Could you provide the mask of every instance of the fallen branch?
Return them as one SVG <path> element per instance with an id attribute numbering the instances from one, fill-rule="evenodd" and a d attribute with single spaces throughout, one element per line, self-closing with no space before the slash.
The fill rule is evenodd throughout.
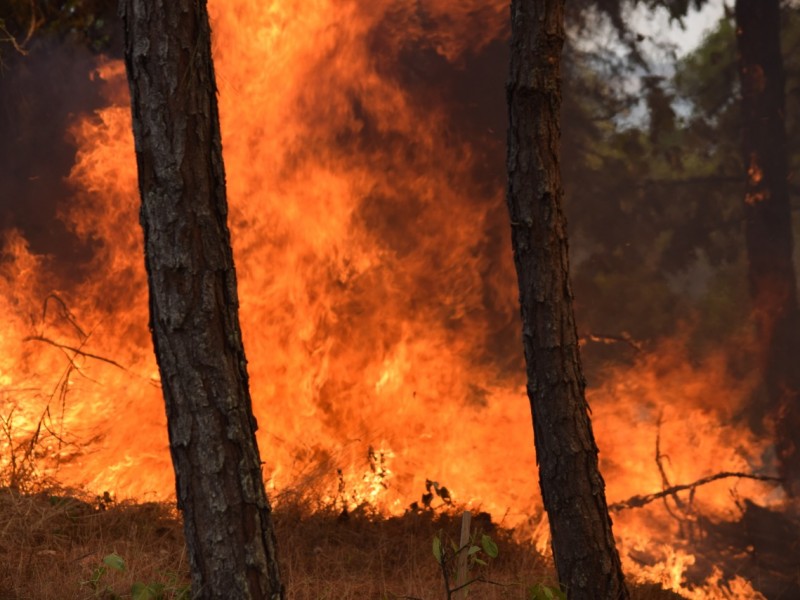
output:
<path id="1" fill-rule="evenodd" d="M 761 481 L 767 481 L 781 483 L 782 479 L 778 477 L 737 472 L 723 472 L 702 478 L 690 484 L 676 485 L 656 493 L 644 495 L 636 495 L 624 501 L 618 502 L 610 505 L 609 510 L 615 512 L 621 510 L 633 508 L 639 508 L 659 499 L 669 495 L 673 495 L 678 492 L 689 490 L 693 491 L 698 487 L 712 482 L 718 480 L 730 477 L 751 479 Z"/>

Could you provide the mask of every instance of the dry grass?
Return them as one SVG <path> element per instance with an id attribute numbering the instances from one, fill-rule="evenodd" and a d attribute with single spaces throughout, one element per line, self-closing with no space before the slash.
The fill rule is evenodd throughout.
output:
<path id="1" fill-rule="evenodd" d="M 105 589 L 128 599 L 133 582 L 168 582 L 166 598 L 176 598 L 174 591 L 188 582 L 188 570 L 180 523 L 172 506 L 161 504 L 115 504 L 63 492 L 24 495 L 8 490 L 0 490 L 0 600 L 29 600 L 111 598 Z M 427 600 L 437 600 L 445 597 L 441 575 L 431 552 L 431 540 L 439 530 L 455 537 L 460 526 L 455 516 L 427 511 L 386 519 L 361 509 L 344 516 L 331 508 L 311 509 L 301 503 L 284 502 L 275 515 L 283 570 L 291 600 L 391 600 L 407 596 Z M 476 584 L 469 597 L 482 600 L 525 599 L 525 586 L 552 579 L 551 565 L 529 545 L 514 541 L 512 533 L 495 527 L 487 518 L 477 518 L 473 526 L 493 536 L 501 552 L 485 572 L 487 578 L 507 585 Z M 113 552 L 123 557 L 128 568 L 123 572 L 109 571 L 94 588 L 88 583 L 105 556 Z M 654 588 L 640 587 L 633 591 L 636 600 L 656 600 L 680 597 Z"/>
<path id="2" fill-rule="evenodd" d="M 460 521 L 450 514 L 427 511 L 406 514 L 402 517 L 382 518 L 365 510 L 352 512 L 345 518 L 335 511 L 322 509 L 311 513 L 292 507 L 278 512 L 276 522 L 281 554 L 292 597 L 298 599 L 332 599 L 401 598 L 407 596 L 428 600 L 443 598 L 444 586 L 440 570 L 431 552 L 432 538 L 440 531 L 455 538 L 460 530 Z M 471 597 L 491 599 L 525 599 L 525 584 L 553 580 L 550 565 L 531 547 L 525 547 L 514 542 L 509 531 L 494 528 L 487 517 L 473 522 L 473 530 L 490 534 L 500 547 L 499 555 L 484 572 L 487 578 L 508 585 L 475 584 Z"/>
<path id="3" fill-rule="evenodd" d="M 105 556 L 114 552 L 125 558 L 128 567 L 125 572 L 112 571 L 100 582 L 118 591 L 129 590 L 134 581 L 168 580 L 173 573 L 184 579 L 187 567 L 180 526 L 169 506 L 152 503 L 109 505 L 103 502 L 91 503 L 71 495 L 40 493 L 33 495 L 23 495 L 4 489 L 0 494 L 0 599 L 40 600 L 55 599 L 76 599 L 102 597 L 87 584 Z"/>

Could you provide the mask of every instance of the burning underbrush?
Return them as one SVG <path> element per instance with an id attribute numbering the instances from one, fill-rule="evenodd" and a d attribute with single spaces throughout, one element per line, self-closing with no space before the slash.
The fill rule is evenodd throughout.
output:
<path id="1" fill-rule="evenodd" d="M 492 568 L 491 579 L 520 585 L 482 588 L 479 598 L 524 598 L 524 585 L 548 578 L 549 533 L 535 489 L 535 464 L 523 457 L 532 447 L 524 392 L 486 386 L 473 403 L 451 407 L 433 403 L 426 412 L 384 407 L 358 438 L 337 438 L 304 415 L 291 412 L 278 416 L 299 431 L 296 441 L 273 432 L 261 439 L 267 481 L 279 518 L 281 553 L 294 598 L 431 597 L 441 586 L 429 542 L 438 529 L 455 530 L 460 510 L 486 511 L 483 526 L 503 543 L 502 559 Z M 693 600 L 776 600 L 799 595 L 797 545 L 800 535 L 797 514 L 770 473 L 771 445 L 739 413 L 753 387 L 748 376 L 732 373 L 729 348 L 689 359 L 686 335 L 639 349 L 631 359 L 608 369 L 589 394 L 621 557 L 629 580 L 640 590 L 662 588 Z M 113 551 L 126 560 L 125 573 L 106 573 L 119 592 L 141 581 L 184 581 L 186 568 L 175 514 L 168 503 L 172 480 L 162 425 L 142 418 L 160 406 L 158 380 L 142 377 L 94 339 L 102 326 L 86 328 L 60 296 L 50 294 L 16 341 L 10 336 L 3 341 L 16 349 L 8 354 L 44 367 L 28 367 L 29 378 L 3 388 L 0 485 L 18 492 L 4 492 L 8 514 L 0 548 L 16 559 L 5 561 L 0 598 L 49 598 L 50 591 L 34 592 L 23 586 L 44 585 L 47 578 L 39 569 L 63 560 L 47 572 L 58 573 L 58 589 L 76 589 L 74 597 L 92 597 L 85 584 Z M 86 500 L 86 494 L 37 493 L 42 487 L 58 489 L 66 480 L 94 493 L 107 489 L 132 501 Z M 431 455 L 403 447 L 410 432 L 426 430 L 431 413 L 446 422 L 433 435 L 415 438 Z M 141 540 L 137 519 L 156 510 L 164 540 Z M 118 423 L 126 433 L 89 428 L 103 418 Z M 397 374 L 378 380 L 380 391 L 402 383 Z M 111 415 L 119 407 L 137 420 L 115 421 Z M 25 261 L 17 259 L 18 281 L 25 283 Z M 456 457 L 449 443 L 463 450 Z"/>
<path id="2" fill-rule="evenodd" d="M 94 497 L 74 491 L 52 490 L 24 495 L 6 488 L 0 491 L 0 596 L 3 600 L 50 599 L 130 598 L 133 586 L 149 586 L 166 599 L 187 598 L 188 570 L 180 522 L 173 504 L 116 502 L 107 497 Z M 430 549 L 434 535 L 456 536 L 461 524 L 459 510 L 410 510 L 401 516 L 385 517 L 366 506 L 344 513 L 339 506 L 312 506 L 295 496 L 284 496 L 278 501 L 275 517 L 282 566 L 291 600 L 367 600 L 411 598 L 432 600 L 443 597 L 442 575 Z M 489 600 L 528 598 L 527 588 L 540 583 L 553 583 L 552 564 L 529 543 L 519 541 L 514 531 L 493 523 L 484 513 L 473 522 L 473 530 L 489 534 L 499 547 L 499 556 L 479 573 L 494 583 L 477 583 L 469 596 Z M 641 600 L 665 600 L 682 597 L 653 584 L 634 584 L 633 598 Z"/>
<path id="3" fill-rule="evenodd" d="M 278 515 L 281 556 L 293 598 L 437 597 L 442 586 L 429 548 L 436 530 L 457 531 L 455 505 L 490 514 L 501 552 L 490 576 L 497 581 L 528 585 L 549 577 L 547 523 L 542 519 L 521 349 L 518 301 L 504 199 L 503 87 L 506 75 L 507 1 L 320 0 L 315 2 L 210 1 L 233 241 L 241 302 L 240 312 L 265 479 Z M 63 115 L 65 172 L 52 172 L 50 159 L 22 160 L 0 177 L 16 177 L 11 206 L 26 216 L 0 231 L 0 485 L 27 492 L 1 493 L 0 598 L 99 597 L 84 585 L 112 551 L 125 559 L 128 569 L 108 584 L 121 593 L 136 581 L 185 581 L 186 568 L 177 521 L 169 504 L 174 486 L 160 382 L 150 337 L 129 102 L 122 61 L 104 57 L 64 88 L 89 87 L 94 100 Z M 775 481 L 730 476 L 696 484 L 722 472 L 767 475 L 775 472 L 774 419 L 758 400 L 752 365 L 756 342 L 748 335 L 710 341 L 715 350 L 692 353 L 690 327 L 670 338 L 639 345 L 611 366 L 587 359 L 594 428 L 623 560 L 630 579 L 668 588 L 694 600 L 800 598 L 796 516 Z M 36 493 L 41 481 L 153 504 L 77 499 L 64 492 Z M 517 587 L 481 586 L 476 598 L 524 597 Z M 40 218 L 58 223 L 59 236 L 45 235 Z M 60 104 L 41 97 L 43 120 Z M 16 137 L 5 154 L 21 153 Z M 31 188 L 44 179 L 59 186 Z"/>
<path id="4" fill-rule="evenodd" d="M 427 479 L 416 500 L 391 515 L 384 500 L 392 483 L 387 454 L 369 447 L 360 469 L 337 469 L 325 461 L 307 473 L 297 486 L 272 493 L 280 555 L 292 599 L 439 598 L 443 584 L 440 568 L 431 554 L 431 540 L 438 535 L 455 542 L 463 511 L 468 507 L 474 514 L 472 533 L 490 535 L 500 547 L 500 555 L 478 574 L 491 583 L 478 584 L 471 596 L 483 599 L 528 598 L 527 591 L 534 584 L 554 581 L 546 519 L 538 509 L 522 521 L 508 511 L 500 515 L 482 512 L 479 504 L 465 505 L 456 501 L 446 485 Z M 65 489 L 57 485 L 52 459 L 38 445 L 57 443 L 49 427 L 40 424 L 39 438 L 27 438 L 5 448 L 15 457 L 2 463 L 0 495 L 0 599 L 99 598 L 125 597 L 134 586 L 148 585 L 162 594 L 157 598 L 182 598 L 187 586 L 188 572 L 179 515 L 171 502 L 116 501 L 108 491 L 97 497 L 85 490 Z M 751 480 L 747 473 L 720 473 L 683 485 L 666 486 L 659 492 L 637 495 L 611 505 L 620 551 L 634 599 L 685 598 L 692 600 L 769 600 L 795 597 L 800 590 L 797 575 L 800 563 L 794 550 L 800 539 L 800 519 L 787 501 L 765 507 L 737 494 L 737 482 Z M 714 486 L 725 484 L 731 516 L 713 510 Z M 123 561 L 124 569 L 112 566 Z"/>

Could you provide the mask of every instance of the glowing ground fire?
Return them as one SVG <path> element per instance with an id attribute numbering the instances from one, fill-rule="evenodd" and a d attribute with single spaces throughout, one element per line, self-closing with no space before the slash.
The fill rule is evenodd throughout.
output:
<path id="1" fill-rule="evenodd" d="M 431 0 L 422 12 L 412 1 L 230 0 L 211 3 L 233 242 L 240 285 L 241 315 L 265 476 L 272 492 L 293 488 L 334 497 L 340 468 L 347 502 L 369 502 L 388 514 L 401 512 L 424 492 L 426 478 L 445 483 L 456 501 L 481 508 L 531 534 L 541 518 L 535 459 L 519 341 L 517 295 L 507 229 L 502 173 L 486 178 L 488 153 L 503 153 L 504 133 L 459 126 L 445 97 L 420 85 L 420 70 L 457 68 L 465 56 L 506 38 L 507 1 Z M 103 60 L 95 74 L 109 101 L 106 108 L 76 119 L 70 132 L 77 150 L 70 180 L 74 194 L 63 201 L 61 219 L 95 250 L 84 280 L 71 281 L 49 267 L 48 257 L 32 253 L 20 232 L 6 235 L 0 282 L 0 308 L 7 317 L 0 338 L 0 399 L 7 428 L 29 433 L 44 414 L 53 431 L 46 448 L 59 481 L 137 498 L 168 498 L 174 493 L 164 413 L 147 324 L 147 297 L 127 89 L 122 63 Z M 663 482 L 654 460 L 656 437 L 673 482 L 690 482 L 717 470 L 744 471 L 759 465 L 767 444 L 742 427 L 725 425 L 749 391 L 726 380 L 722 354 L 690 367 L 678 339 L 640 357 L 635 367 L 612 373 L 589 395 L 610 502 L 661 489 Z M 654 509 L 614 515 L 628 571 L 682 590 L 681 574 L 694 557 L 673 545 L 675 523 Z M 711 515 L 728 516 L 735 511 L 729 489 L 761 499 L 769 488 L 762 483 L 721 481 L 698 490 L 695 502 Z M 715 585 L 692 591 L 694 598 L 756 598 L 748 583 L 737 579 L 726 588 Z M 631 551 L 650 552 L 657 560 L 648 568 L 628 558 Z"/>

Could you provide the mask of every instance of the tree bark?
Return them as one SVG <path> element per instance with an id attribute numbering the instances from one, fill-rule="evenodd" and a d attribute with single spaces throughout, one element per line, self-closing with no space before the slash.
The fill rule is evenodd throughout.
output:
<path id="1" fill-rule="evenodd" d="M 238 314 L 237 286 L 228 227 L 225 180 L 207 10 L 205 0 L 122 0 L 121 9 L 125 30 L 125 58 L 130 87 L 141 200 L 140 218 L 145 237 L 145 258 L 149 286 L 150 324 L 165 397 L 171 453 L 175 471 L 178 505 L 184 516 L 184 528 L 192 575 L 193 598 L 208 599 L 283 599 L 270 506 L 264 489 Z"/>
<path id="2" fill-rule="evenodd" d="M 767 407 L 760 406 L 759 415 L 770 414 L 776 416 L 776 444 L 780 470 L 787 490 L 794 494 L 800 493 L 800 375 L 796 363 L 800 350 L 800 325 L 793 258 L 793 237 L 789 197 L 787 143 L 784 118 L 785 96 L 785 80 L 780 43 L 780 0 L 736 0 L 735 12 L 743 115 L 742 150 L 746 173 L 746 183 L 744 208 L 749 287 L 757 333 L 764 349 L 761 363 Z"/>
<path id="3" fill-rule="evenodd" d="M 511 69 L 506 91 L 509 109 L 507 202 L 511 218 L 512 242 L 520 292 L 524 350 L 527 368 L 527 389 L 532 411 L 535 443 L 543 502 L 549 518 L 553 553 L 558 576 L 570 600 L 613 600 L 629 598 L 615 544 L 587 405 L 572 304 L 565 219 L 561 207 L 563 192 L 559 163 L 560 130 L 559 117 L 561 100 L 560 59 L 564 38 L 564 0 L 512 0 Z"/>

